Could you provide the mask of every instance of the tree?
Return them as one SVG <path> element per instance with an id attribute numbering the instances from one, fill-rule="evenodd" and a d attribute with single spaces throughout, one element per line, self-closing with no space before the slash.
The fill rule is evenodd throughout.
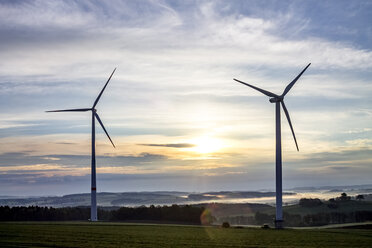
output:
<path id="1" fill-rule="evenodd" d="M 363 200 L 364 198 L 364 196 L 362 195 L 357 195 L 356 198 L 358 200 Z"/>
<path id="2" fill-rule="evenodd" d="M 341 201 L 348 201 L 352 199 L 350 198 L 352 197 L 348 196 L 347 195 L 344 191 L 339 198 L 338 196 L 336 199 L 336 200 Z"/>

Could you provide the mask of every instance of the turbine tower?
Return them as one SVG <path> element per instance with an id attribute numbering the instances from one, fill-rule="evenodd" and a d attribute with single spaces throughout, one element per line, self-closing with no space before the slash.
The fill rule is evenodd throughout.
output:
<path id="1" fill-rule="evenodd" d="M 249 84 L 236 79 L 233 79 L 238 82 L 254 89 L 271 98 L 268 100 L 272 103 L 275 103 L 276 107 L 276 168 L 276 212 L 275 227 L 279 229 L 283 227 L 282 200 L 282 158 L 281 135 L 281 130 L 280 107 L 280 103 L 282 106 L 285 114 L 289 124 L 296 146 L 298 152 L 299 150 L 295 135 L 293 128 L 288 111 L 284 103 L 284 97 L 290 90 L 305 71 L 311 64 L 310 62 L 295 79 L 290 83 L 287 86 L 282 94 L 283 95 L 277 95 L 268 91 L 259 88 Z"/>
<path id="2" fill-rule="evenodd" d="M 95 145 L 95 119 L 97 119 L 107 136 L 114 148 L 115 148 L 115 146 L 104 126 L 95 108 L 111 78 L 115 72 L 116 68 L 115 68 L 106 83 L 96 99 L 92 107 L 91 108 L 71 109 L 60 110 L 46 111 L 47 112 L 84 112 L 91 111 L 92 113 L 92 125 L 91 148 L 91 153 L 92 151 L 91 158 L 91 216 L 90 220 L 93 221 L 97 221 L 97 213 L 96 190 L 96 168 Z"/>

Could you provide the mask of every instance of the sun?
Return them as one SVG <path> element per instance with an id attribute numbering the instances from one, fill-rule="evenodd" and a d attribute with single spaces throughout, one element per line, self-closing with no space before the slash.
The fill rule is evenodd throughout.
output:
<path id="1" fill-rule="evenodd" d="M 205 136 L 201 136 L 203 137 L 196 138 L 191 141 L 192 144 L 196 144 L 194 145 L 196 146 L 191 149 L 192 150 L 196 152 L 205 154 L 208 153 L 212 153 L 217 151 L 223 148 L 223 144 L 222 140 L 213 137 Z"/>

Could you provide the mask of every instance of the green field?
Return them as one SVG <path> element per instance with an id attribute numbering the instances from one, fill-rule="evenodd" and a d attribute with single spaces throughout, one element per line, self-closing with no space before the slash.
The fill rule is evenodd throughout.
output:
<path id="1" fill-rule="evenodd" d="M 127 224 L 108 223 L 66 222 L 0 222 L 0 247 L 372 247 L 372 229 L 297 229 L 275 230 L 271 229 L 265 230 L 257 228 L 228 228 L 193 226 L 161 225 Z"/>

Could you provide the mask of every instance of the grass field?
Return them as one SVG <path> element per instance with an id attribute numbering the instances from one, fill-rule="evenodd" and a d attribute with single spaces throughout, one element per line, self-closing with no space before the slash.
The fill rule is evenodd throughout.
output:
<path id="1" fill-rule="evenodd" d="M 152 225 L 105 223 L 71 222 L 0 222 L 0 247 L 123 247 L 372 247 L 372 229 L 308 229 L 300 230 L 296 229 L 276 230 L 271 229 L 267 230 L 255 228 L 232 228 L 224 229 L 216 227 L 162 225 Z"/>

